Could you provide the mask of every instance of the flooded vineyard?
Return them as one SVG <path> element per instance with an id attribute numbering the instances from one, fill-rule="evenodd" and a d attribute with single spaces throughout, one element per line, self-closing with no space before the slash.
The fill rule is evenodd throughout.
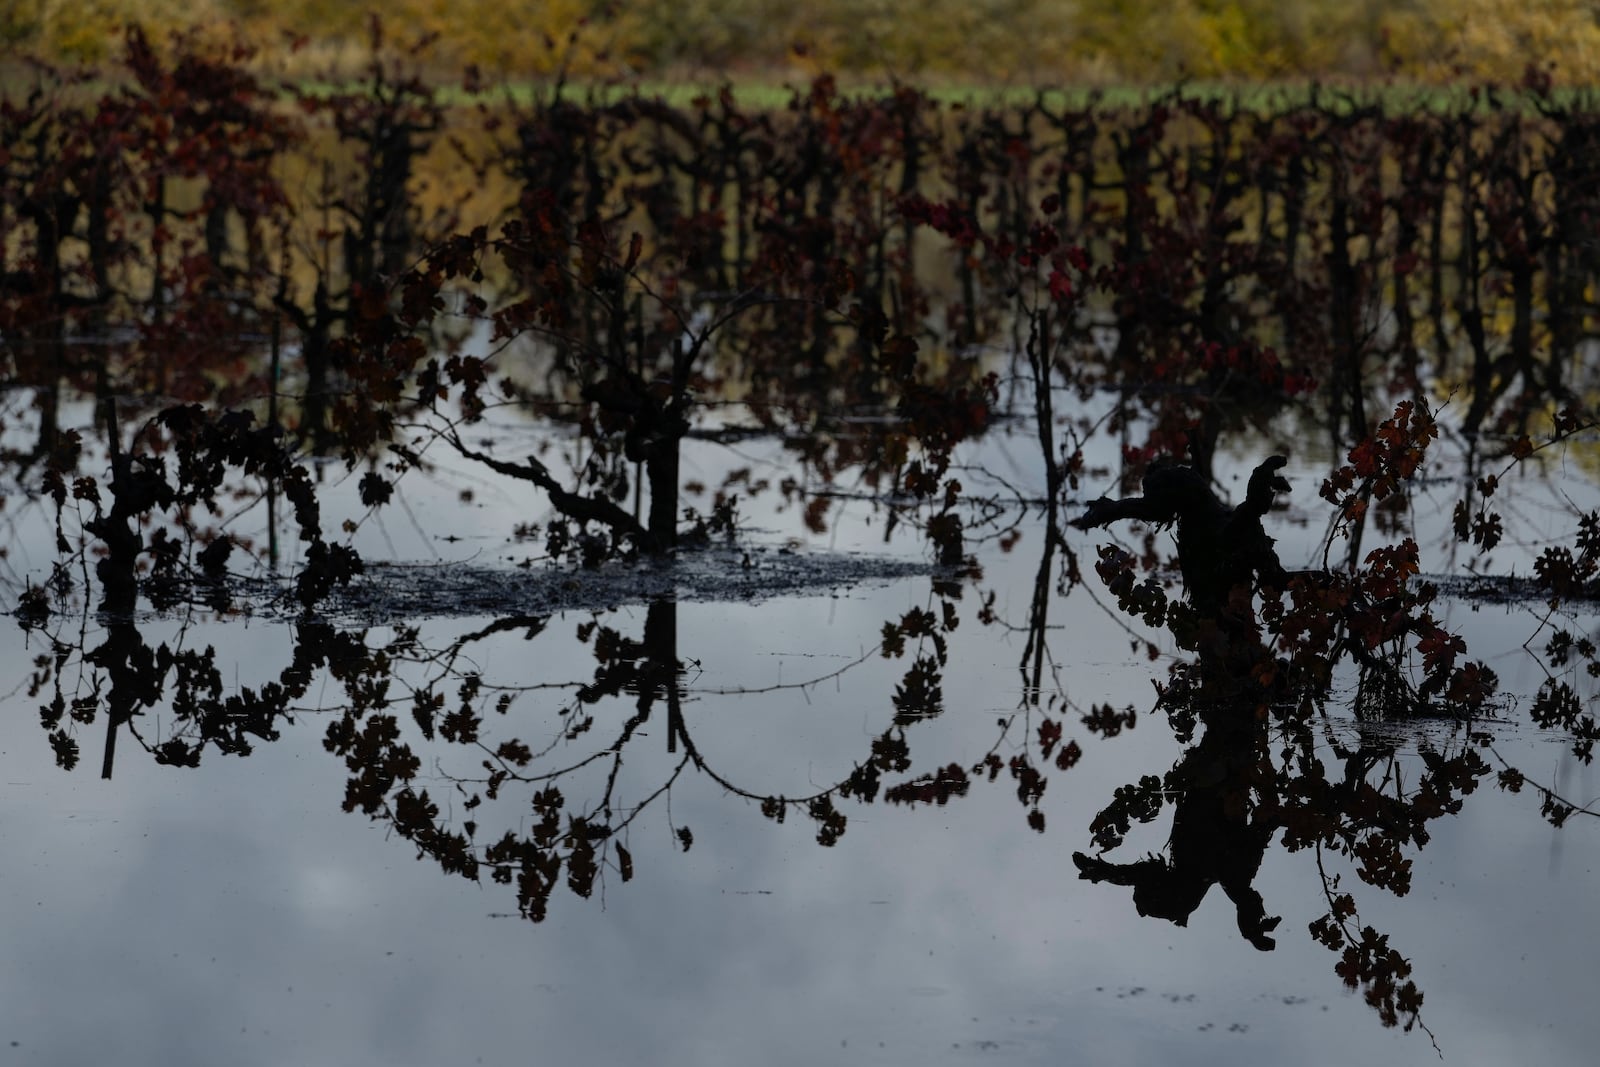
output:
<path id="1" fill-rule="evenodd" d="M 1318 92 L 1266 112 L 1174 93 L 1131 108 L 1041 94 L 1032 104 L 947 106 L 911 89 L 852 96 L 820 78 L 779 111 L 746 111 L 725 91 L 680 108 L 629 93 L 512 97 L 476 83 L 446 92 L 391 49 L 349 90 L 300 92 L 195 39 L 154 45 L 133 34 L 123 64 L 92 76 L 40 68 L 8 86 L 0 114 L 0 594 L 6 612 L 4 723 L 6 1062 L 264 1063 L 657 1062 L 1589 1062 L 1595 1042 L 1597 577 L 1600 571 L 1600 418 L 1595 414 L 1600 110 L 1533 85 L 1434 110 Z"/>

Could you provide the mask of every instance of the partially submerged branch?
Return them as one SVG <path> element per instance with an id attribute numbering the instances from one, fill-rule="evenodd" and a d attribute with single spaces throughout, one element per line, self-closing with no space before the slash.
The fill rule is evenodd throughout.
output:
<path id="1" fill-rule="evenodd" d="M 1085 531 L 1125 519 L 1157 524 L 1176 523 L 1179 559 L 1189 600 L 1204 616 L 1218 615 L 1235 587 L 1251 585 L 1256 578 L 1278 586 L 1287 578 L 1275 552 L 1273 539 L 1265 533 L 1261 521 L 1277 493 L 1289 491 L 1290 486 L 1278 472 L 1288 463 L 1285 456 L 1275 455 L 1258 465 L 1251 474 L 1245 501 L 1231 509 L 1216 497 L 1205 478 L 1191 467 L 1169 464 L 1152 467 L 1142 479 L 1142 496 L 1117 499 L 1101 498 L 1092 502 L 1071 525 Z"/>
<path id="2" fill-rule="evenodd" d="M 658 540 L 632 515 L 606 498 L 587 496 L 567 490 L 554 477 L 545 465 L 530 455 L 519 464 L 501 460 L 466 445 L 457 434 L 450 432 L 445 435 L 447 441 L 464 457 L 478 462 L 503 475 L 532 483 L 544 491 L 559 512 L 581 522 L 595 521 L 632 539 L 645 551 L 658 551 Z"/>

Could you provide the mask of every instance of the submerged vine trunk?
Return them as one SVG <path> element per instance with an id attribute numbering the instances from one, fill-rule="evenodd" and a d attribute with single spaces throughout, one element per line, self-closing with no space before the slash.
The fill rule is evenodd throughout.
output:
<path id="1" fill-rule="evenodd" d="M 1240 586 L 1250 587 L 1257 577 L 1279 584 L 1287 578 L 1261 520 L 1270 508 L 1275 494 L 1289 491 L 1288 483 L 1277 472 L 1288 463 L 1284 456 L 1272 456 L 1251 472 L 1245 501 L 1231 510 L 1213 494 L 1206 479 L 1190 467 L 1173 465 L 1154 467 L 1144 475 L 1141 496 L 1114 500 L 1103 497 L 1095 501 L 1070 525 L 1087 530 L 1126 518 L 1152 523 L 1176 523 L 1179 561 L 1189 601 L 1202 617 L 1217 618 L 1223 616 L 1233 591 Z"/>
<path id="2" fill-rule="evenodd" d="M 650 504 L 647 526 L 656 551 L 667 551 L 676 547 L 679 479 L 679 446 L 681 437 L 660 443 L 645 465 L 650 485 Z"/>

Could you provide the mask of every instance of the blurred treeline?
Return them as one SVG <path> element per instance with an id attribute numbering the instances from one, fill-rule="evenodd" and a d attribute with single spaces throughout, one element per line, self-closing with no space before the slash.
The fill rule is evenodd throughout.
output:
<path id="1" fill-rule="evenodd" d="M 1056 82 L 1107 84 L 1197 79 L 1397 78 L 1425 82 L 1518 80 L 1532 64 L 1562 85 L 1593 84 L 1600 73 L 1600 6 L 1589 0 L 614 0 L 388 0 L 381 10 L 389 27 L 438 36 L 435 54 L 443 61 L 514 74 L 565 69 L 577 76 L 740 77 L 759 79 L 821 69 L 870 77 L 915 77 L 978 85 Z M 235 23 L 269 54 L 279 47 L 312 70 L 326 70 L 329 58 L 360 57 L 369 5 L 339 0 L 29 0 L 0 3 L 0 48 L 92 61 L 116 50 L 123 24 L 139 21 L 154 38 L 183 25 Z"/>

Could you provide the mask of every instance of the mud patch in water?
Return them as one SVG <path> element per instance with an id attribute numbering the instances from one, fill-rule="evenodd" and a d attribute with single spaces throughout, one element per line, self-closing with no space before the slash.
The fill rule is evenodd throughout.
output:
<path id="1" fill-rule="evenodd" d="M 926 562 L 842 554 L 799 553 L 779 548 L 717 548 L 681 554 L 673 559 L 607 565 L 594 569 L 504 569 L 469 564 L 368 564 L 365 573 L 331 597 L 318 613 L 331 618 L 371 624 L 422 618 L 475 616 L 542 615 L 575 610 L 604 610 L 661 599 L 689 602 L 750 602 L 795 595 L 844 594 L 866 585 L 880 585 L 911 577 L 956 574 L 956 570 Z"/>

